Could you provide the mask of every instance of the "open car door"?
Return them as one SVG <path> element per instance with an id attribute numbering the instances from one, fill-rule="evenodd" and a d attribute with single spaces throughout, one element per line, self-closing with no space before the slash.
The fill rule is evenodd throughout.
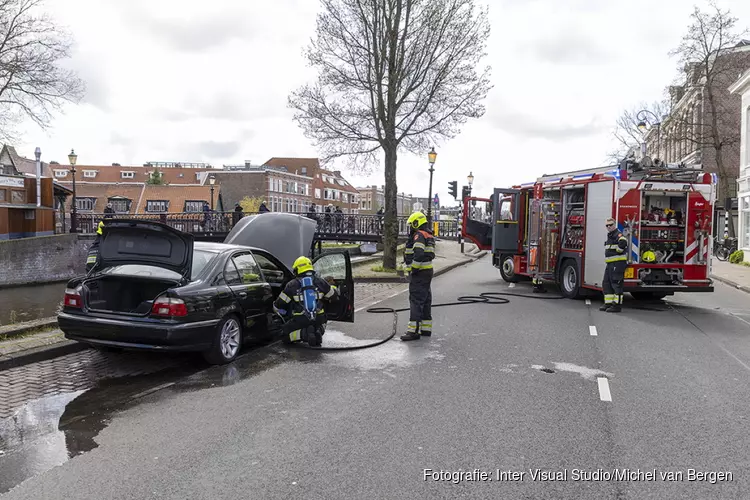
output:
<path id="1" fill-rule="evenodd" d="M 493 226 L 490 221 L 493 213 L 493 204 L 492 200 L 481 198 L 468 197 L 464 199 L 463 210 L 462 236 L 471 241 L 481 250 L 491 250 L 492 246 Z M 480 202 L 480 207 L 477 207 L 477 202 Z"/>
<path id="2" fill-rule="evenodd" d="M 336 252 L 319 256 L 313 260 L 314 268 L 317 275 L 329 282 L 334 282 L 338 288 L 340 293 L 339 300 L 325 305 L 326 314 L 329 320 L 345 322 L 354 322 L 354 288 L 353 275 L 350 256 L 347 252 Z"/>

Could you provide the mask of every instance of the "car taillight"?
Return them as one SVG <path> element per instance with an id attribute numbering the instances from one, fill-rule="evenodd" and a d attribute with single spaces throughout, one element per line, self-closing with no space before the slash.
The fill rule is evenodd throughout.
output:
<path id="1" fill-rule="evenodd" d="M 69 288 L 65 290 L 64 303 L 64 307 L 77 308 L 82 308 L 82 301 L 80 293 L 82 287 L 77 287 L 79 288 L 73 289 Z"/>
<path id="2" fill-rule="evenodd" d="M 155 316 L 168 317 L 183 316 L 187 316 L 187 309 L 184 301 L 180 299 L 163 296 L 156 299 L 153 304 L 151 314 Z"/>

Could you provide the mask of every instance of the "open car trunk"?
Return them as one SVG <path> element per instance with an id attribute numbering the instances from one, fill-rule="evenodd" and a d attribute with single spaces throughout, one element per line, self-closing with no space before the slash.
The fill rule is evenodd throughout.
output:
<path id="1" fill-rule="evenodd" d="M 154 300 L 162 293 L 168 289 L 178 285 L 178 281 L 165 279 L 145 279 L 141 277 L 117 276 L 102 276 L 87 280 L 83 284 L 83 299 L 85 307 L 91 310 L 114 313 L 138 315 L 145 316 L 150 314 Z"/>

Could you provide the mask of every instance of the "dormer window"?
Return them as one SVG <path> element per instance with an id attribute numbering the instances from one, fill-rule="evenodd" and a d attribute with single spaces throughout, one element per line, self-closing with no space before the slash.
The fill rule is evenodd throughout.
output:
<path id="1" fill-rule="evenodd" d="M 131 171 L 125 171 L 121 172 L 121 178 L 124 179 L 133 179 L 135 175 L 135 173 Z"/>
<path id="2" fill-rule="evenodd" d="M 56 170 L 58 169 L 54 170 L 54 176 L 57 178 L 63 178 L 67 176 L 68 172 L 68 170 Z"/>
<path id="3" fill-rule="evenodd" d="M 169 204 L 169 202 L 165 200 L 148 200 L 147 202 L 146 211 L 149 212 L 162 213 L 167 211 Z"/>
<path id="4" fill-rule="evenodd" d="M 83 170 L 83 176 L 86 178 L 92 178 L 96 177 L 97 173 L 97 171 L 95 170 Z"/>

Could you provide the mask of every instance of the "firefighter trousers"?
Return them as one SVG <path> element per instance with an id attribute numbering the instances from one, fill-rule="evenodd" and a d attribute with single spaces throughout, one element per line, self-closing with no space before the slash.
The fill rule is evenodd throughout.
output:
<path id="1" fill-rule="evenodd" d="M 281 326 L 282 336 L 282 341 L 285 343 L 290 343 L 301 340 L 305 340 L 302 335 L 309 327 L 319 328 L 323 331 L 327 322 L 327 318 L 325 313 L 319 313 L 313 321 L 305 315 L 295 315 Z"/>
<path id="2" fill-rule="evenodd" d="M 602 288 L 604 293 L 604 303 L 621 305 L 623 303 L 624 285 L 624 275 L 627 265 L 627 261 L 618 261 L 607 263 L 605 269 Z"/>
<path id="3" fill-rule="evenodd" d="M 432 333 L 432 324 L 431 307 L 432 303 L 431 284 L 433 273 L 433 269 L 426 269 L 422 270 L 412 270 L 409 287 L 410 317 L 408 325 L 408 333 L 414 333 L 418 331 L 425 333 Z"/>

